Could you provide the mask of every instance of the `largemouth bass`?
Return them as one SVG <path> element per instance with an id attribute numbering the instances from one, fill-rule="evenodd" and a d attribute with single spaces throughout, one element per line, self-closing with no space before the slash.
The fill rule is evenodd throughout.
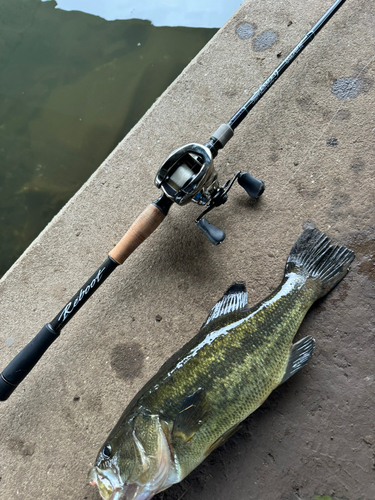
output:
<path id="1" fill-rule="evenodd" d="M 157 493 L 182 480 L 214 450 L 233 434 L 241 422 L 261 405 L 273 390 L 304 366 L 313 354 L 315 340 L 309 336 L 293 344 L 293 339 L 307 311 L 316 300 L 326 294 L 345 276 L 355 253 L 345 247 L 331 245 L 327 237 L 315 228 L 309 227 L 303 231 L 293 246 L 286 263 L 283 280 L 273 293 L 253 307 L 248 308 L 246 288 L 243 283 L 234 283 L 213 308 L 196 336 L 170 358 L 132 400 L 98 453 L 95 464 L 89 473 L 90 482 L 97 485 L 103 500 L 149 500 Z"/>

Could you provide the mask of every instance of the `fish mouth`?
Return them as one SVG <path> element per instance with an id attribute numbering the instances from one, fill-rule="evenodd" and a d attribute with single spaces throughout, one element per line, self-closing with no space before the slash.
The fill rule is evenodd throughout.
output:
<path id="1" fill-rule="evenodd" d="M 143 447 L 133 432 L 134 442 L 143 461 L 143 474 L 139 477 L 131 482 L 124 482 L 121 477 L 118 460 L 107 461 L 105 469 L 95 465 L 89 472 L 89 480 L 91 485 L 97 485 L 101 496 L 103 500 L 150 500 L 153 496 L 167 488 L 172 484 L 178 481 L 178 473 L 173 462 L 169 445 L 165 434 L 158 420 L 155 419 L 155 423 L 158 433 L 158 440 L 156 456 L 147 456 Z M 151 459 L 154 463 L 150 472 L 149 468 Z"/>
<path id="2" fill-rule="evenodd" d="M 89 471 L 89 481 L 91 485 L 97 485 L 100 494 L 103 500 L 150 500 L 155 495 L 157 491 L 153 490 L 152 491 L 144 484 L 135 483 L 131 484 L 124 484 L 118 474 L 117 474 L 111 469 L 105 469 L 103 470 L 95 466 Z"/>
<path id="3" fill-rule="evenodd" d="M 110 468 L 103 470 L 95 466 L 89 471 L 89 481 L 91 485 L 97 485 L 100 494 L 103 500 L 150 500 L 157 491 L 152 491 L 145 485 L 136 483 L 130 484 L 124 484 L 119 475 Z"/>
<path id="4" fill-rule="evenodd" d="M 125 499 L 126 489 L 124 491 L 124 484 L 120 477 L 118 473 L 109 468 L 102 470 L 95 466 L 89 471 L 89 481 L 91 485 L 97 485 L 100 494 L 103 500 L 120 500 Z"/>

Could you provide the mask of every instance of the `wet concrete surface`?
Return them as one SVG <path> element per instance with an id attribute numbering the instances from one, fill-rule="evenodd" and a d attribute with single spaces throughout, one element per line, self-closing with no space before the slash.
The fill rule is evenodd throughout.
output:
<path id="1" fill-rule="evenodd" d="M 194 335 L 216 301 L 233 281 L 246 279 L 250 304 L 254 304 L 278 285 L 289 250 L 306 220 L 311 220 L 337 243 L 345 244 L 357 253 L 349 275 L 325 298 L 312 306 L 296 338 L 312 334 L 318 343 L 309 366 L 279 387 L 226 444 L 214 452 L 184 481 L 156 497 L 160 500 L 222 499 L 305 500 L 374 500 L 375 494 L 374 258 L 375 250 L 374 205 L 374 160 L 375 102 L 374 13 L 370 2 L 347 2 L 237 130 L 234 137 L 215 161 L 222 182 L 240 168 L 265 181 L 266 189 L 259 202 L 250 201 L 237 184 L 232 190 L 228 203 L 211 213 L 208 220 L 227 231 L 226 241 L 214 248 L 194 226 L 198 206 L 173 207 L 167 219 L 124 265 L 116 271 L 68 325 L 54 345 L 8 401 L 1 404 L 0 497 L 10 499 L 64 499 L 99 500 L 98 491 L 87 483 L 87 472 L 99 448 L 131 398 L 170 355 Z M 142 119 L 0 282 L 1 305 L 0 358 L 3 367 L 62 307 L 91 274 L 145 206 L 159 195 L 152 182 L 159 165 L 174 148 L 192 141 L 205 142 L 222 121 L 226 121 L 274 69 L 330 5 L 330 1 L 294 2 L 285 0 L 277 3 L 248 0 Z M 335 82 L 352 77 L 365 81 L 367 90 L 344 98 L 333 91 Z M 278 34 L 278 41 L 262 52 L 253 51 L 253 39 L 269 29 Z M 249 38 L 239 36 L 238 26 L 249 23 L 255 31 Z M 337 138 L 335 148 L 328 144 L 328 138 Z"/>

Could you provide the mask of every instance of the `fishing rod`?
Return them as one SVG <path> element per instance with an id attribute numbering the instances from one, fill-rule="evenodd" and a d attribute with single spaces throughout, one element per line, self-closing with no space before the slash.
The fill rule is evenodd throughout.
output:
<path id="1" fill-rule="evenodd" d="M 234 131 L 256 104 L 322 28 L 344 3 L 347 0 L 337 0 L 265 81 L 228 122 L 221 125 L 211 136 L 209 141 L 204 145 L 195 143 L 188 144 L 177 149 L 170 154 L 161 166 L 155 177 L 155 186 L 162 190 L 162 195 L 148 206 L 134 222 L 116 246 L 112 249 L 104 262 L 50 323 L 46 324 L 40 331 L 16 356 L 0 374 L 0 401 L 5 401 L 33 368 L 48 348 L 58 337 L 62 329 L 72 318 L 115 269 L 124 262 L 137 247 L 151 235 L 164 219 L 173 203 L 183 206 L 191 201 L 206 208 L 195 221 L 197 225 L 214 245 L 221 244 L 225 237 L 225 232 L 211 224 L 203 217 L 210 211 L 226 202 L 228 192 L 236 180 L 253 200 L 259 198 L 264 190 L 264 183 L 247 173 L 239 171 L 221 187 L 218 181 L 218 177 L 212 161 L 233 136 Z"/>

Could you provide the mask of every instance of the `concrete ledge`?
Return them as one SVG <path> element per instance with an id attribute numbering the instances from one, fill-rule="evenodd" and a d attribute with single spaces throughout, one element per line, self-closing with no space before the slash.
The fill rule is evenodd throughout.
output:
<path id="1" fill-rule="evenodd" d="M 250 304 L 257 302 L 279 283 L 287 255 L 305 220 L 310 220 L 337 241 L 349 245 L 358 256 L 344 282 L 308 314 L 300 335 L 313 334 L 317 340 L 316 354 L 307 368 L 278 390 L 229 443 L 215 453 L 182 484 L 160 495 L 159 499 L 185 499 L 236 499 L 312 500 L 316 494 L 341 498 L 371 500 L 375 497 L 374 476 L 375 431 L 373 421 L 375 406 L 373 296 L 375 239 L 374 220 L 374 138 L 375 96 L 374 73 L 375 14 L 370 1 L 347 2 L 242 124 L 216 162 L 222 183 L 238 169 L 245 170 L 266 182 L 266 191 L 258 203 L 252 204 L 239 186 L 233 188 L 227 204 L 213 212 L 210 221 L 227 231 L 227 238 L 219 248 L 213 247 L 195 227 L 194 219 L 200 212 L 198 206 L 175 207 L 156 233 L 109 279 L 63 331 L 60 338 L 8 401 L 1 404 L 0 497 L 10 499 L 99 499 L 97 491 L 87 484 L 87 471 L 103 441 L 134 394 L 172 353 L 195 334 L 214 303 L 233 280 L 247 280 Z M 174 148 L 189 142 L 202 142 L 247 99 L 333 2 L 325 0 L 262 2 L 247 0 L 151 109 L 1 280 L 0 369 L 47 323 L 51 320 L 98 266 L 140 212 L 160 194 L 152 184 L 159 165 Z M 346 80 L 358 77 L 358 84 L 349 99 L 341 99 Z"/>

